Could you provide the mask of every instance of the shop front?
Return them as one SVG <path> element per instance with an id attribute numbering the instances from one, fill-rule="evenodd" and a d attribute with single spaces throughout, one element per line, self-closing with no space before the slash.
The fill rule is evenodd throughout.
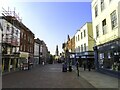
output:
<path id="1" fill-rule="evenodd" d="M 3 55 L 2 58 L 2 73 L 14 71 L 18 68 L 18 66 L 19 54 L 13 54 L 9 55 Z"/>
<path id="2" fill-rule="evenodd" d="M 113 76 L 117 76 L 120 75 L 120 40 L 118 40 L 120 39 L 116 40 L 106 43 L 102 45 L 97 46 L 97 48 L 95 50 L 96 53 L 94 54 L 97 55 L 95 59 L 96 63 L 97 70 L 104 73 L 109 74 Z"/>

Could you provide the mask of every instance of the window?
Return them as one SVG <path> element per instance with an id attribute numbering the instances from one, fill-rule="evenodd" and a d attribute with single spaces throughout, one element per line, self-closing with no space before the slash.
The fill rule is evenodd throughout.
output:
<path id="1" fill-rule="evenodd" d="M 84 29 L 84 38 L 86 35 L 86 33 Z"/>
<path id="2" fill-rule="evenodd" d="M 83 52 L 83 45 L 81 45 L 81 52 Z"/>
<path id="3" fill-rule="evenodd" d="M 24 38 L 26 41 L 26 34 L 24 34 Z"/>
<path id="4" fill-rule="evenodd" d="M 78 42 L 79 40 L 79 34 L 78 36 Z"/>
<path id="5" fill-rule="evenodd" d="M 76 43 L 77 41 L 77 36 L 76 38 Z"/>
<path id="6" fill-rule="evenodd" d="M 98 6 L 96 4 L 95 9 L 95 17 L 99 16 L 98 15 Z"/>
<path id="7" fill-rule="evenodd" d="M 23 38 L 23 32 L 21 32 L 21 38 Z"/>
<path id="8" fill-rule="evenodd" d="M 96 29 L 96 38 L 99 37 L 99 26 L 97 24 Z"/>
<path id="9" fill-rule="evenodd" d="M 111 21 L 112 29 L 116 27 L 117 25 L 117 21 L 116 10 L 112 12 L 111 15 Z"/>
<path id="10" fill-rule="evenodd" d="M 14 32 L 14 27 L 12 27 L 12 35 Z"/>
<path id="11" fill-rule="evenodd" d="M 7 23 L 7 29 L 9 32 L 10 27 Z"/>
<path id="12" fill-rule="evenodd" d="M 24 45 L 24 52 L 25 50 L 25 43 Z"/>
<path id="13" fill-rule="evenodd" d="M 103 34 L 103 35 L 107 33 L 106 28 L 106 20 L 105 18 L 102 22 Z"/>
<path id="14" fill-rule="evenodd" d="M 78 46 L 78 52 L 80 52 L 80 46 Z"/>
<path id="15" fill-rule="evenodd" d="M 22 44 L 20 47 L 21 52 L 23 49 L 21 48 L 23 48 Z"/>
<path id="16" fill-rule="evenodd" d="M 104 59 L 104 53 L 100 53 L 99 56 L 100 59 Z"/>
<path id="17" fill-rule="evenodd" d="M 82 35 L 82 31 L 81 34 L 81 40 L 83 36 Z"/>
<path id="18" fill-rule="evenodd" d="M 86 51 L 86 43 L 84 43 L 84 51 Z"/>
<path id="19" fill-rule="evenodd" d="M 108 53 L 108 59 L 112 58 L 111 57 L 111 53 L 109 51 Z"/>
<path id="20" fill-rule="evenodd" d="M 101 11 L 104 10 L 105 6 L 104 4 L 104 0 L 101 0 Z"/>
<path id="21" fill-rule="evenodd" d="M 18 35 L 18 30 L 16 30 L 16 35 Z"/>
<path id="22" fill-rule="evenodd" d="M 110 3 L 112 0 L 109 0 Z"/>

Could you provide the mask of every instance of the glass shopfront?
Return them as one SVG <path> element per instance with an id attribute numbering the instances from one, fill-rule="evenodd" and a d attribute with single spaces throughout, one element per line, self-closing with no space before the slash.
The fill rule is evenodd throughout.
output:
<path id="1" fill-rule="evenodd" d="M 100 46 L 98 46 L 98 56 L 99 68 L 102 68 L 111 70 L 116 71 L 120 71 L 120 41 L 113 41 L 115 42 L 111 42 Z"/>

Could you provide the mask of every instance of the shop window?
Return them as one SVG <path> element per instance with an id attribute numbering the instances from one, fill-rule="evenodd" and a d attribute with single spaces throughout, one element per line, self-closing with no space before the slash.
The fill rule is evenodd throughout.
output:
<path id="1" fill-rule="evenodd" d="M 109 51 L 108 53 L 108 59 L 112 58 L 111 57 L 111 53 Z"/>
<path id="2" fill-rule="evenodd" d="M 100 53 L 99 56 L 99 64 L 100 68 L 103 68 L 103 63 L 104 57 L 104 53 Z"/>

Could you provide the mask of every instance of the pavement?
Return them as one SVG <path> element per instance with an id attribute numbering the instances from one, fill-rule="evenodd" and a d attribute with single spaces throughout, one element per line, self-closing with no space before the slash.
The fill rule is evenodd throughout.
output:
<path id="1" fill-rule="evenodd" d="M 94 70 L 89 71 L 87 70 L 84 71 L 83 68 L 79 68 L 80 72 L 80 76 L 86 80 L 96 88 L 119 88 L 120 90 L 120 79 L 114 77 L 101 73 Z M 75 70 L 75 67 L 74 68 Z M 77 74 L 77 71 L 76 72 Z"/>
<path id="2" fill-rule="evenodd" d="M 62 64 L 49 64 L 47 65 L 34 67 L 30 69 L 32 70 L 24 71 L 14 72 L 12 73 L 3 75 L 2 80 L 3 83 L 2 84 L 3 88 L 94 88 L 94 86 L 93 86 L 87 81 L 81 77 L 82 78 L 77 77 L 76 73 L 74 72 L 62 72 Z"/>
<path id="3" fill-rule="evenodd" d="M 62 69 L 62 65 L 60 64 L 47 64 L 49 65 L 39 66 L 35 67 L 28 71 L 24 71 L 16 72 L 11 74 L 5 75 L 3 75 L 3 87 L 6 88 L 102 88 L 106 88 L 105 90 L 108 88 L 111 89 L 116 90 L 120 90 L 120 79 L 104 74 L 94 71 L 96 70 L 87 71 L 89 70 L 84 71 L 83 68 L 79 68 L 80 70 L 80 75 L 78 78 L 77 74 L 76 67 L 73 67 L 73 71 L 71 72 L 62 72 L 61 67 Z"/>

